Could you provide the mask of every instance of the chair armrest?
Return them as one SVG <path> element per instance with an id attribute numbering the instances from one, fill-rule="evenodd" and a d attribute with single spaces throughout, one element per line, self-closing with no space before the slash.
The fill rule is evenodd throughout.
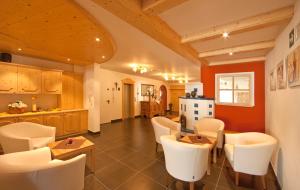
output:
<path id="1" fill-rule="evenodd" d="M 41 148 L 34 150 L 21 152 L 17 152 L 8 154 L 1 155 L 0 158 L 0 163 L 9 163 L 17 165 L 38 165 L 42 164 L 42 165 L 51 161 L 51 152 L 49 147 L 43 147 L 45 148 Z"/>
<path id="2" fill-rule="evenodd" d="M 48 137 L 55 137 L 56 129 L 55 127 L 46 126 L 43 126 L 39 127 L 39 129 L 40 133 L 41 131 L 41 135 Z"/>
<path id="3" fill-rule="evenodd" d="M 239 144 L 240 138 L 239 139 L 239 134 L 225 134 L 225 143 L 227 144 L 231 144 L 236 145 L 234 144 Z"/>
<path id="4" fill-rule="evenodd" d="M 0 138 L 0 142 L 3 148 L 5 154 L 10 153 L 23 151 L 27 151 L 33 149 L 33 146 L 31 141 L 29 137 L 24 137 L 16 136 L 9 134 L 1 134 Z"/>

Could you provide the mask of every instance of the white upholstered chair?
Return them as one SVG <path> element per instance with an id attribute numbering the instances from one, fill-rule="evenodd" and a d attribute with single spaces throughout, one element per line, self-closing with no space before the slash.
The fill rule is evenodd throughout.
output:
<path id="1" fill-rule="evenodd" d="M 248 133 L 226 134 L 225 138 L 225 143 L 226 143 L 224 148 L 227 159 L 235 172 L 236 172 L 236 176 L 235 182 L 237 186 L 239 183 L 239 172 L 258 176 L 262 176 L 262 182 L 265 189 L 265 181 L 264 177 L 267 173 L 270 160 L 275 147 L 277 143 L 277 140 L 271 136 L 263 133 L 253 132 L 246 132 Z"/>
<path id="2" fill-rule="evenodd" d="M 159 117 L 153 117 L 151 120 L 152 125 L 154 129 L 155 136 L 156 142 L 156 151 L 157 153 L 158 145 L 159 144 L 161 144 L 160 137 L 163 135 L 175 135 L 178 139 L 180 136 L 181 126 L 180 124 L 169 119 L 165 117 L 157 116 Z"/>
<path id="3" fill-rule="evenodd" d="M 34 150 L 0 155 L 0 185 L 1 189 L 20 190 L 84 190 L 84 182 L 85 162 L 86 158 L 85 154 L 76 157 L 69 160 L 64 161 L 58 160 L 51 160 L 51 153 L 49 147 L 45 147 Z"/>
<path id="4" fill-rule="evenodd" d="M 165 159 L 166 167 L 167 170 L 170 175 L 175 178 L 190 183 L 190 189 L 193 190 L 194 188 L 194 183 L 202 178 L 206 173 L 208 166 L 208 159 L 209 149 L 208 145 L 199 145 L 184 143 L 177 141 L 175 135 L 170 135 L 166 136 L 161 136 L 161 142 L 163 147 Z"/>
<path id="5" fill-rule="evenodd" d="M 223 147 L 224 126 L 224 122 L 218 119 L 210 118 L 202 118 L 196 123 L 195 128 L 195 133 L 198 135 L 202 136 L 215 138 L 217 139 L 217 143 L 216 145 L 218 149 L 222 149 Z"/>
<path id="6" fill-rule="evenodd" d="M 10 124 L 0 127 L 0 143 L 3 148 L 4 153 L 11 153 L 15 152 L 31 150 L 47 146 L 48 143 L 56 141 L 55 140 L 55 134 L 56 128 L 29 122 L 20 122 L 18 123 L 14 123 Z"/>

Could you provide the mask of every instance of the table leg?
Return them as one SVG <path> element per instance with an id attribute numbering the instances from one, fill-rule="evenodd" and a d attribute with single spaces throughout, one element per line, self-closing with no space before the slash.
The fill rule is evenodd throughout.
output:
<path id="1" fill-rule="evenodd" d="M 96 169 L 95 168 L 95 148 L 94 147 L 90 150 L 89 161 L 89 165 L 91 172 L 93 172 L 94 173 Z"/>

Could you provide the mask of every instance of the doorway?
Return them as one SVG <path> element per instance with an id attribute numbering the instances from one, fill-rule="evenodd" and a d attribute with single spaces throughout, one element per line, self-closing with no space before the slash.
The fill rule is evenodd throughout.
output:
<path id="1" fill-rule="evenodd" d="M 122 82 L 122 102 L 122 119 L 134 118 L 134 81 L 130 79 L 123 79 Z"/>
<path id="2" fill-rule="evenodd" d="M 165 114 L 167 110 L 167 88 L 163 85 L 161 85 L 160 88 L 160 92 L 161 106 L 163 110 L 163 114 Z"/>

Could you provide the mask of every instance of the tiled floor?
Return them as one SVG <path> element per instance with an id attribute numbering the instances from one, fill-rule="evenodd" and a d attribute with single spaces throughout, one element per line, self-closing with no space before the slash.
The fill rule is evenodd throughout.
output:
<path id="1" fill-rule="evenodd" d="M 153 129 L 150 120 L 142 118 L 137 118 L 105 125 L 101 126 L 101 135 L 86 135 L 86 137 L 93 141 L 96 145 L 96 172 L 93 174 L 86 170 L 85 186 L 85 190 L 111 190 L 115 189 L 120 190 L 156 190 L 167 189 L 166 185 L 169 181 L 169 189 L 176 190 L 181 190 L 188 189 L 188 184 L 180 181 L 176 181 L 168 176 L 165 166 L 163 153 L 161 147 L 158 153 L 155 152 L 155 142 Z M 251 189 L 262 189 L 260 179 L 246 175 L 240 175 L 240 187 L 235 187 L 233 179 L 233 172 L 229 169 L 225 167 L 225 157 L 223 155 L 218 158 L 217 163 L 212 165 L 211 176 L 206 175 L 202 180 L 196 183 L 196 190 L 223 190 L 238 189 L 242 190 Z M 275 178 L 270 168 L 270 170 L 266 178 L 268 190 L 280 189 L 276 186 Z"/>

